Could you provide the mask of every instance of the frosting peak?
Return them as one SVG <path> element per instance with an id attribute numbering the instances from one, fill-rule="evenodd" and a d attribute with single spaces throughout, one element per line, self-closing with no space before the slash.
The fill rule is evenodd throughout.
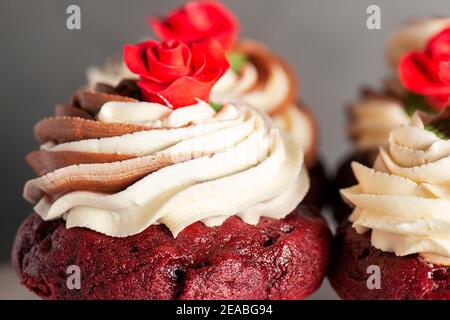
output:
<path id="1" fill-rule="evenodd" d="M 450 206 L 450 141 L 441 139 L 432 132 L 425 130 L 423 123 L 416 114 L 411 121 L 410 125 L 393 130 L 389 137 L 389 146 L 380 148 L 380 153 L 373 170 L 357 163 L 352 163 L 353 171 L 358 182 L 356 186 L 341 190 L 344 199 L 356 208 L 350 218 L 358 232 L 362 233 L 370 229 L 372 230 L 371 240 L 374 247 L 384 251 L 393 252 L 399 256 L 418 253 L 432 263 L 450 265 L 450 218 L 449 214 Z"/>

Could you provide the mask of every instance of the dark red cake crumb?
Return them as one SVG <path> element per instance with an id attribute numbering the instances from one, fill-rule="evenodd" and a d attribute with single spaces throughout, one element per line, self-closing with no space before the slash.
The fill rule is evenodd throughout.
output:
<path id="1" fill-rule="evenodd" d="M 363 299 L 404 300 L 408 299 L 419 300 L 450 299 L 450 267 L 432 265 L 417 255 L 398 257 L 392 253 L 383 252 L 371 246 L 370 237 L 370 232 L 362 235 L 358 234 L 347 221 L 339 229 L 335 240 L 332 263 L 329 276 L 331 284 L 341 298 L 350 300 Z M 372 273 L 368 273 L 368 266 L 378 266 L 380 270 L 380 289 L 368 289 L 367 280 Z"/>
<path id="2" fill-rule="evenodd" d="M 306 208 L 300 207 L 283 220 L 262 219 L 256 227 L 246 224 L 236 217 L 231 217 L 220 227 L 209 228 L 200 223 L 195 223 L 187 228 L 175 239 L 164 225 L 151 226 L 141 233 L 127 238 L 112 238 L 84 228 L 66 229 L 64 221 L 44 222 L 36 213 L 29 216 L 19 229 L 16 237 L 12 255 L 13 264 L 24 285 L 41 297 L 47 299 L 301 299 L 313 293 L 320 285 L 328 267 L 331 234 L 324 220 L 309 213 Z M 81 271 L 81 290 L 67 289 L 67 268 L 71 265 L 77 265 Z"/>

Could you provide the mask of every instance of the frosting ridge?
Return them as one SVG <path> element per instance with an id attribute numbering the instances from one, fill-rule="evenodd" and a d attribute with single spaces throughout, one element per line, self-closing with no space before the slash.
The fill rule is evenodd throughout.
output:
<path id="1" fill-rule="evenodd" d="M 67 227 L 85 227 L 112 236 L 122 237 L 138 233 L 155 223 L 164 223 L 175 236 L 187 226 L 197 221 L 201 221 L 210 226 L 221 224 L 228 216 L 237 215 L 247 223 L 256 224 L 261 216 L 281 218 L 292 212 L 305 196 L 309 186 L 309 180 L 303 162 L 303 154 L 291 139 L 272 127 L 271 121 L 257 109 L 243 105 L 238 106 L 227 104 L 217 113 L 205 102 L 199 100 L 197 104 L 174 110 L 156 103 L 113 101 L 104 103 L 96 116 L 100 123 L 141 126 L 142 130 L 110 137 L 82 139 L 59 143 L 47 140 L 40 148 L 45 153 L 114 154 L 126 156 L 125 160 L 114 162 L 77 164 L 61 168 L 30 181 L 25 186 L 24 195 L 27 200 L 37 203 L 34 210 L 45 220 L 65 218 Z"/>
<path id="2" fill-rule="evenodd" d="M 369 97 L 357 103 L 352 104 L 348 109 L 350 118 L 348 129 L 348 133 L 358 150 L 371 150 L 376 149 L 380 146 L 387 144 L 389 135 L 392 130 L 408 123 L 410 118 L 405 112 L 401 101 L 394 98 L 379 96 Z"/>
<path id="3" fill-rule="evenodd" d="M 341 190 L 344 199 L 355 208 L 350 218 L 356 230 L 361 233 L 372 230 L 371 240 L 373 246 L 383 251 L 394 252 L 397 256 L 402 256 L 417 253 L 432 263 L 450 265 L 450 218 L 448 214 L 450 206 L 450 141 L 439 138 L 432 132 L 425 130 L 423 123 L 416 113 L 409 125 L 394 129 L 389 136 L 389 145 L 380 148 L 380 153 L 373 170 L 357 163 L 352 164 L 353 171 L 358 182 L 356 186 Z"/>

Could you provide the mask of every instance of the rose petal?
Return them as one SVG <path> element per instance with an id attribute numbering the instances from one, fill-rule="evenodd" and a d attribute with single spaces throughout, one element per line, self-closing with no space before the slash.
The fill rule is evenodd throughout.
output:
<path id="1" fill-rule="evenodd" d="M 172 81 L 180 77 L 188 75 L 190 72 L 191 54 L 189 48 L 184 44 L 175 51 L 170 49 L 163 53 L 162 53 L 166 61 L 161 61 L 161 53 L 165 50 L 159 46 L 148 51 L 146 55 L 149 72 L 146 74 L 141 76 L 149 80 L 162 83 Z M 176 58 L 169 57 L 171 54 L 180 56 Z M 170 60 L 176 61 L 177 64 L 170 64 Z M 181 59 L 184 61 L 179 61 Z"/>
<path id="2" fill-rule="evenodd" d="M 234 46 L 239 30 L 239 24 L 235 16 L 224 6 L 221 3 L 213 1 L 199 1 L 195 2 L 188 2 L 183 6 L 174 10 L 165 18 L 154 18 L 150 19 L 150 25 L 156 35 L 163 40 L 170 39 L 177 39 L 188 43 L 195 42 L 210 38 L 216 39 L 221 45 L 224 50 L 228 51 Z"/>
<path id="3" fill-rule="evenodd" d="M 145 48 L 141 46 L 137 45 L 125 45 L 124 48 L 124 60 L 129 70 L 136 74 L 140 75 L 148 73 L 147 66 L 144 61 L 143 56 Z"/>
<path id="4" fill-rule="evenodd" d="M 224 54 L 222 49 L 220 45 L 217 41 L 211 40 L 207 40 L 197 43 L 193 44 L 191 48 L 192 52 L 194 58 L 192 62 L 195 70 L 195 74 L 198 75 L 205 73 L 206 70 L 215 69 L 223 69 L 227 70 L 229 67 L 229 63 Z"/>
<path id="5" fill-rule="evenodd" d="M 213 85 L 221 75 L 221 71 L 207 75 L 209 79 L 202 79 L 200 80 L 189 76 L 180 78 L 176 80 L 164 88 L 159 84 L 143 81 L 139 81 L 138 85 L 141 89 L 145 100 L 158 102 L 166 104 L 168 103 L 174 109 L 194 104 L 200 99 L 205 101 L 209 101 L 209 95 Z"/>
<path id="6" fill-rule="evenodd" d="M 426 52 L 429 56 L 435 59 L 439 59 L 441 60 L 446 58 L 450 58 L 450 27 L 442 31 L 429 40 L 427 45 Z"/>
<path id="7" fill-rule="evenodd" d="M 439 68 L 440 66 L 439 72 L 440 78 L 442 82 L 449 86 L 450 86 L 450 61 L 441 62 Z"/>
<path id="8" fill-rule="evenodd" d="M 398 73 L 400 79 L 402 83 L 406 88 L 415 93 L 428 96 L 450 95 L 450 86 L 444 86 L 441 81 L 437 82 L 430 78 L 432 75 L 428 72 L 429 68 L 427 58 L 424 54 L 414 52 L 408 54 L 401 59 L 399 64 Z M 437 76 L 434 71 L 433 76 Z"/>
<path id="9" fill-rule="evenodd" d="M 411 52 L 405 55 L 401 60 L 399 64 L 398 71 L 399 78 L 404 86 L 409 90 L 415 93 L 425 96 L 429 104 L 439 110 L 449 105 L 450 101 L 450 87 L 448 84 L 448 66 L 442 64 L 442 61 L 450 61 L 450 28 L 447 28 L 430 39 L 424 51 L 422 52 Z"/>

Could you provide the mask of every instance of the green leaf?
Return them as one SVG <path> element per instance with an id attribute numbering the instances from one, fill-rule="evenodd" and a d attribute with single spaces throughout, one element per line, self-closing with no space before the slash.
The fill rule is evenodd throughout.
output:
<path id="1" fill-rule="evenodd" d="M 437 113 L 435 109 L 430 106 L 426 101 L 425 97 L 417 94 L 409 93 L 405 101 L 405 109 L 408 115 L 411 116 L 417 111 L 421 111 L 430 114 L 435 114 Z"/>
<path id="2" fill-rule="evenodd" d="M 450 138 L 443 132 L 442 132 L 437 128 L 434 125 L 430 124 L 429 124 L 425 126 L 425 128 L 428 132 L 429 131 L 433 133 L 439 138 L 444 140 L 448 140 Z"/>
<path id="3" fill-rule="evenodd" d="M 210 101 L 209 104 L 212 108 L 213 109 L 217 112 L 218 112 L 223 108 L 223 104 L 221 104 Z"/>
<path id="4" fill-rule="evenodd" d="M 450 137 L 450 108 L 444 110 L 438 115 L 430 122 L 425 126 L 426 130 L 430 131 L 436 134 L 436 136 L 442 139 L 448 140 Z"/>
<path id="5" fill-rule="evenodd" d="M 231 69 L 236 73 L 240 73 L 240 72 L 242 68 L 248 60 L 247 56 L 243 54 L 235 52 L 229 52 L 227 55 L 228 60 L 230 64 Z"/>

